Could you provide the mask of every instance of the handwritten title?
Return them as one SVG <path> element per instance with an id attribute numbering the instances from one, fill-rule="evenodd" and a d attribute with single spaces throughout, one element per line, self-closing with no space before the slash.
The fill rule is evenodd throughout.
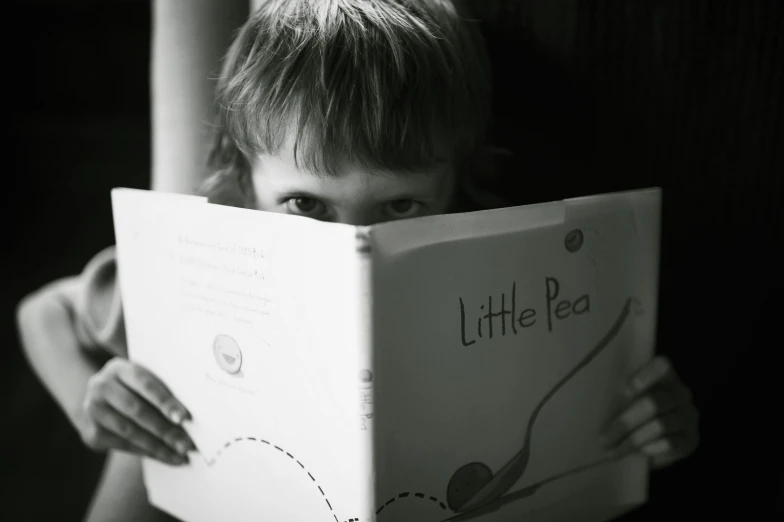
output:
<path id="1" fill-rule="evenodd" d="M 492 339 L 499 336 L 516 335 L 520 332 L 536 325 L 540 316 L 535 308 L 529 307 L 518 309 L 516 283 L 513 281 L 508 301 L 506 293 L 501 293 L 500 302 L 493 300 L 493 296 L 488 296 L 486 303 L 479 306 L 479 313 L 471 314 L 467 311 L 463 298 L 459 296 L 461 340 L 463 347 L 474 345 L 478 339 Z M 572 316 L 590 313 L 590 296 L 584 293 L 573 300 L 560 298 L 560 282 L 554 277 L 545 277 L 544 288 L 545 316 L 548 332 L 552 332 L 554 323 L 565 320 Z"/>

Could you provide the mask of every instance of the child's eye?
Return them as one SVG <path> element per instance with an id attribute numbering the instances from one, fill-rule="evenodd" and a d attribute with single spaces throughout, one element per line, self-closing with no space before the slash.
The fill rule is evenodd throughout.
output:
<path id="1" fill-rule="evenodd" d="M 325 212 L 325 205 L 320 201 L 314 198 L 306 197 L 287 198 L 284 203 L 288 212 L 307 216 L 311 216 L 321 214 Z"/>
<path id="2" fill-rule="evenodd" d="M 386 205 L 388 214 L 396 218 L 402 218 L 414 216 L 419 211 L 421 204 L 413 200 L 407 199 L 402 199 L 389 202 Z"/>

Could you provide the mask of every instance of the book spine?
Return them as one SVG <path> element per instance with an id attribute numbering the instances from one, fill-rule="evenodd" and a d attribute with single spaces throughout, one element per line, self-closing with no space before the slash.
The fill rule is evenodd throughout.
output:
<path id="1" fill-rule="evenodd" d="M 356 234 L 357 293 L 359 297 L 356 301 L 359 327 L 357 332 L 358 360 L 358 383 L 359 387 L 358 408 L 359 450 L 361 454 L 360 486 L 362 494 L 361 507 L 362 521 L 375 521 L 376 500 L 375 489 L 375 443 L 374 432 L 375 374 L 373 344 L 373 297 L 372 284 L 373 252 L 371 239 L 368 227 L 359 227 Z"/>

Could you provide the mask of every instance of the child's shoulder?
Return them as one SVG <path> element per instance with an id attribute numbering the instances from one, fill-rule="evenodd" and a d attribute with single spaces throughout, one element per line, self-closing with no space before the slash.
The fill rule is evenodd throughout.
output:
<path id="1" fill-rule="evenodd" d="M 80 284 L 75 304 L 76 322 L 80 337 L 85 338 L 90 347 L 96 347 L 107 351 L 116 356 L 126 356 L 127 353 L 119 283 L 117 277 L 117 260 L 115 247 L 111 246 L 101 251 L 90 260 L 80 275 Z"/>

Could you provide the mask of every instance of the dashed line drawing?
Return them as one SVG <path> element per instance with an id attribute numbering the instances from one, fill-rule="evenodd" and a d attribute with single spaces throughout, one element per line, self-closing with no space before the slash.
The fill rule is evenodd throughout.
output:
<path id="1" fill-rule="evenodd" d="M 260 443 L 264 444 L 279 451 L 281 454 L 285 455 L 307 473 L 308 476 L 318 489 L 335 521 L 340 522 L 322 487 L 317 482 L 314 476 L 306 469 L 302 462 L 295 458 L 291 453 L 286 451 L 282 448 L 264 439 L 249 436 L 247 437 L 237 437 L 224 443 L 223 447 L 216 451 L 212 458 L 204 458 L 205 463 L 208 467 L 212 467 L 217 461 L 223 453 L 226 450 L 236 443 L 244 442 L 244 441 Z"/>
<path id="2" fill-rule="evenodd" d="M 447 510 L 446 504 L 437 498 L 433 496 L 428 496 L 423 493 L 414 492 L 412 497 L 416 498 L 429 500 L 437 505 L 443 510 Z M 376 510 L 376 514 L 380 514 L 384 509 L 387 506 L 391 504 L 397 500 L 397 499 L 410 498 L 412 494 L 411 492 L 403 492 L 392 498 L 388 500 L 384 503 Z"/>
<path id="3" fill-rule="evenodd" d="M 204 462 L 208 467 L 212 467 L 226 450 L 236 444 L 245 441 L 249 442 L 262 443 L 286 456 L 300 467 L 307 475 L 315 485 L 322 496 L 331 514 L 336 522 L 340 522 L 322 486 L 318 484 L 315 478 L 310 471 L 305 468 L 304 464 L 293 455 L 279 446 L 272 443 L 264 439 L 249 436 L 247 437 L 237 437 L 224 443 L 221 449 L 220 447 L 211 458 L 204 458 Z M 376 514 L 378 514 L 387 506 L 399 499 L 414 498 L 426 500 L 434 503 L 439 506 L 442 510 L 447 510 L 446 504 L 435 497 L 418 492 L 405 492 L 397 495 L 384 503 L 377 509 Z M 360 518 L 350 518 L 345 522 L 359 522 Z"/>

